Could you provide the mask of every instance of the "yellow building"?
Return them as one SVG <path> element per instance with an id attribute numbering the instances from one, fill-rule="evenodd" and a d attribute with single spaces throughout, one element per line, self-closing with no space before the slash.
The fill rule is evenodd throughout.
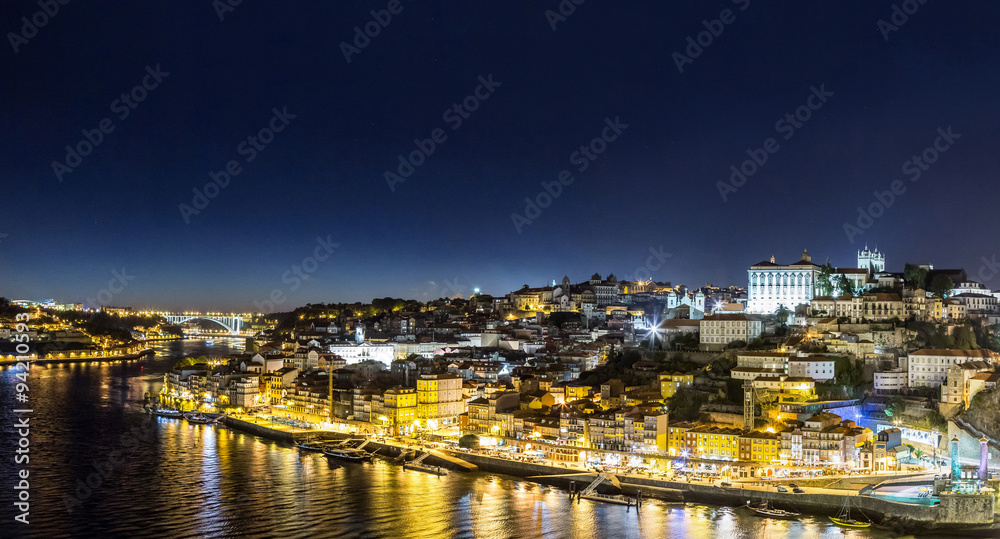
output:
<path id="1" fill-rule="evenodd" d="M 690 388 L 693 384 L 694 378 L 694 374 L 686 374 L 678 372 L 672 373 L 659 373 L 660 392 L 663 399 L 667 399 L 673 396 L 677 389 L 684 388 Z"/>
<path id="2" fill-rule="evenodd" d="M 770 462 L 778 459 L 780 446 L 780 435 L 773 433 L 757 431 L 753 431 L 746 434 L 740 438 L 740 452 L 739 459 L 745 461 Z"/>
<path id="3" fill-rule="evenodd" d="M 689 423 L 676 423 L 668 427 L 667 442 L 667 451 L 670 456 L 681 456 L 686 450 L 686 433 L 694 425 Z"/>
<path id="4" fill-rule="evenodd" d="M 423 374 L 417 381 L 416 393 L 417 397 L 417 417 L 422 427 L 432 429 L 457 424 L 458 416 L 466 411 L 462 391 L 462 378 L 454 374 Z"/>
<path id="5" fill-rule="evenodd" d="M 699 425 L 688 430 L 686 434 L 687 444 L 687 449 L 694 458 L 710 458 L 738 460 L 739 454 L 740 438 L 744 431 L 735 428 L 717 427 L 706 425 Z"/>
<path id="6" fill-rule="evenodd" d="M 386 391 L 383 395 L 383 414 L 376 419 L 380 421 L 388 421 L 388 426 L 393 435 L 408 434 L 413 432 L 417 422 L 417 394 L 414 388 L 395 387 Z"/>
<path id="7" fill-rule="evenodd" d="M 589 399 L 594 390 L 593 386 L 581 384 L 571 384 L 566 385 L 566 401 L 570 402 L 581 399 Z"/>

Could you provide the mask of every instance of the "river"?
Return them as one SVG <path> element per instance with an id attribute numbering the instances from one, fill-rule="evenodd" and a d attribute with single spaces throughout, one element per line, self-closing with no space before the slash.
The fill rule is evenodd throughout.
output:
<path id="1" fill-rule="evenodd" d="M 177 359 L 186 355 L 225 356 L 234 342 L 217 338 L 212 348 L 197 340 L 154 343 L 155 358 L 123 364 L 88 364 L 35 366 L 30 373 L 30 508 L 27 525 L 14 521 L 18 469 L 13 460 L 19 437 L 15 434 L 15 369 L 7 368 L 0 373 L 0 403 L 4 429 L 0 479 L 3 485 L 1 537 L 316 537 L 605 538 L 773 538 L 892 537 L 888 532 L 840 529 L 819 516 L 784 522 L 753 517 L 741 509 L 696 504 L 670 505 L 648 498 L 640 511 L 588 501 L 570 502 L 566 491 L 512 477 L 485 473 L 453 473 L 445 478 L 409 471 L 384 461 L 362 464 L 329 462 L 324 456 L 218 426 L 192 425 L 183 421 L 150 417 L 141 412 L 144 392 L 157 393 L 164 374 Z"/>

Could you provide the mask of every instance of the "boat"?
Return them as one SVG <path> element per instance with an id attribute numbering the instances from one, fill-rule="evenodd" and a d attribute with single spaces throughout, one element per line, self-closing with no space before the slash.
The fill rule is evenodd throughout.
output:
<path id="1" fill-rule="evenodd" d="M 210 339 L 206 340 L 205 339 L 204 344 L 207 346 L 214 346 L 214 340 Z"/>
<path id="2" fill-rule="evenodd" d="M 596 492 L 589 494 L 581 494 L 579 499 L 584 499 L 608 503 L 631 506 L 634 503 L 631 498 L 626 497 L 622 495 L 601 494 Z"/>
<path id="3" fill-rule="evenodd" d="M 214 424 L 217 420 L 217 418 L 212 418 L 204 415 L 198 414 L 184 416 L 189 423 L 198 424 Z"/>
<path id="4" fill-rule="evenodd" d="M 322 452 L 329 449 L 328 444 L 321 442 L 314 442 L 306 440 L 294 443 L 297 448 L 309 451 L 313 451 Z"/>
<path id="5" fill-rule="evenodd" d="M 424 472 L 440 476 L 448 475 L 448 470 L 437 466 L 431 466 L 418 463 L 417 464 L 411 463 L 407 463 L 403 465 L 403 470 L 411 470 Z"/>
<path id="6" fill-rule="evenodd" d="M 151 415 L 168 418 L 182 418 L 183 414 L 177 410 L 154 408 L 149 408 L 148 411 Z"/>
<path id="7" fill-rule="evenodd" d="M 851 496 L 845 496 L 844 506 L 836 517 L 829 517 L 834 524 L 845 527 L 856 528 L 868 528 L 872 526 L 872 521 L 854 519 L 850 516 L 851 504 Z"/>
<path id="8" fill-rule="evenodd" d="M 746 505 L 746 508 L 758 516 L 783 519 L 792 519 L 800 517 L 802 514 L 795 512 L 783 510 L 773 507 L 768 501 L 764 500 L 754 506 L 749 500 Z"/>
<path id="9" fill-rule="evenodd" d="M 368 461 L 372 461 L 372 455 L 366 451 L 348 448 L 338 447 L 340 448 L 332 448 L 324 449 L 323 452 L 326 456 L 355 462 Z"/>

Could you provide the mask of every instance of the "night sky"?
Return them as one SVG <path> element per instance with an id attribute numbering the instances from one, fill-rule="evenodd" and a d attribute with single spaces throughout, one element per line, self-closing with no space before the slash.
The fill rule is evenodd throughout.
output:
<path id="1" fill-rule="evenodd" d="M 889 270 L 900 271 L 907 260 L 976 271 L 1000 250 L 994 224 L 1000 184 L 1000 40 L 998 3 L 908 2 L 889 2 L 700 2 L 563 2 L 561 19 L 559 2 L 319 2 L 245 2 L 221 14 L 213 2 L 68 2 L 39 29 L 21 28 L 41 7 L 34 1 L 11 0 L 0 7 L 3 143 L 0 148 L 4 210 L 0 219 L 0 295 L 15 299 L 78 301 L 94 298 L 125 268 L 111 304 L 167 309 L 248 310 L 278 289 L 284 311 L 308 302 L 362 301 L 385 296 L 426 299 L 482 291 L 496 294 L 569 276 L 575 282 L 610 272 L 696 286 L 746 284 L 746 267 L 770 256 L 791 264 L 807 247 L 816 261 L 851 267 L 865 241 L 885 251 Z M 844 230 L 899 179 L 891 206 L 851 235 Z M 240 172 L 201 205 L 194 195 L 232 160 Z M 720 187 L 746 159 L 768 157 L 735 191 Z M 105 118 L 101 141 L 78 163 L 66 150 L 96 136 Z M 413 151 L 419 163 L 404 181 L 386 180 Z M 355 26 L 378 34 L 354 49 Z M 526 213 L 526 196 L 548 207 Z M 908 160 L 937 158 L 924 170 Z M 559 196 L 546 198 L 543 181 Z"/>

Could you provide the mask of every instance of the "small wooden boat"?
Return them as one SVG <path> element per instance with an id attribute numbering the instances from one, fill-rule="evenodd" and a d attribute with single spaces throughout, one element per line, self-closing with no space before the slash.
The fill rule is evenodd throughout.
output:
<path id="1" fill-rule="evenodd" d="M 832 522 L 840 526 L 855 528 L 868 528 L 872 526 L 872 522 L 866 522 L 858 521 L 851 519 L 844 520 L 837 518 L 833 517 L 829 517 Z"/>
<path id="2" fill-rule="evenodd" d="M 858 520 L 850 517 L 851 503 L 851 496 L 845 496 L 844 506 L 839 514 L 835 517 L 829 517 L 834 524 L 845 527 L 856 528 L 868 528 L 872 526 L 872 521 Z"/>
<path id="3" fill-rule="evenodd" d="M 418 463 L 417 464 L 411 463 L 407 463 L 403 465 L 403 470 L 411 470 L 424 472 L 440 476 L 448 475 L 448 470 L 437 466 L 431 466 Z"/>
<path id="4" fill-rule="evenodd" d="M 323 451 L 326 456 L 343 460 L 358 462 L 365 461 L 372 461 L 372 455 L 366 451 L 347 448 L 330 448 Z"/>
<path id="5" fill-rule="evenodd" d="M 767 501 L 763 501 L 756 505 L 752 505 L 748 500 L 746 508 L 758 516 L 783 519 L 792 519 L 800 517 L 800 513 L 790 511 L 786 511 L 772 506 Z"/>
<path id="6" fill-rule="evenodd" d="M 177 410 L 154 408 L 149 408 L 148 410 L 150 414 L 155 416 L 169 418 L 182 418 L 183 414 Z"/>
<path id="7" fill-rule="evenodd" d="M 321 452 L 327 449 L 327 445 L 320 442 L 313 442 L 307 440 L 301 441 L 295 443 L 296 447 L 303 450 Z"/>

